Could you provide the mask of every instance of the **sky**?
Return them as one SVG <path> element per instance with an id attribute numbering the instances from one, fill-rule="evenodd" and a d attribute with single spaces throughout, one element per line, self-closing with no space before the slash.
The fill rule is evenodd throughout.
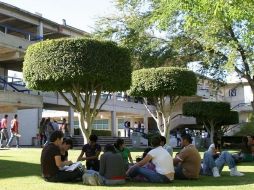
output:
<path id="1" fill-rule="evenodd" d="M 95 21 L 100 17 L 109 15 L 117 13 L 114 7 L 114 0 L 0 0 L 1 1 L 12 5 L 30 12 L 35 14 L 36 12 L 41 13 L 43 17 L 49 19 L 58 23 L 62 25 L 62 19 L 66 19 L 66 24 L 88 32 L 92 32 L 94 27 Z M 227 81 L 235 82 L 240 79 L 234 75 L 229 75 Z"/>
<path id="2" fill-rule="evenodd" d="M 0 1 L 4 2 L 33 13 L 37 12 L 42 14 L 42 16 L 46 18 L 54 21 L 60 24 L 62 23 L 62 19 L 66 19 L 66 24 L 89 32 L 93 31 L 94 25 L 96 18 L 112 14 L 116 12 L 114 8 L 113 0 L 0 0 Z"/>

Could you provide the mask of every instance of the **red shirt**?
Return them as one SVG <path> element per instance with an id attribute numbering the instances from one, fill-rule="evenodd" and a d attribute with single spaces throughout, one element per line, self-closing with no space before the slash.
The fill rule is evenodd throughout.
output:
<path id="1" fill-rule="evenodd" d="M 19 125 L 17 119 L 13 119 L 11 122 L 11 131 L 15 133 L 18 133 L 18 129 Z"/>

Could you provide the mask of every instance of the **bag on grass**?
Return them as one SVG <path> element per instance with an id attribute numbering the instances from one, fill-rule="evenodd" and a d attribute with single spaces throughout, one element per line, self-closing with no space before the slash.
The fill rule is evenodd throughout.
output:
<path id="1" fill-rule="evenodd" d="M 102 185 L 101 181 L 100 183 L 100 178 L 98 173 L 96 171 L 88 170 L 83 174 L 82 178 L 83 182 L 83 184 L 87 185 L 96 186 Z"/>

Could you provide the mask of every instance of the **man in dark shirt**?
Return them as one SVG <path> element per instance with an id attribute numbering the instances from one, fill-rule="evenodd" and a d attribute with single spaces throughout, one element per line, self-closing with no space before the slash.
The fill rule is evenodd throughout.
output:
<path id="1" fill-rule="evenodd" d="M 62 161 L 61 158 L 60 146 L 62 145 L 63 139 L 63 133 L 60 131 L 54 131 L 50 137 L 50 143 L 43 148 L 41 155 L 41 165 L 42 175 L 46 181 L 55 182 L 64 182 L 73 181 L 77 179 L 82 177 L 83 173 L 82 172 L 78 170 L 70 171 L 65 171 L 59 170 L 62 168 L 71 164 L 72 164 L 72 161 Z"/>
<path id="2" fill-rule="evenodd" d="M 90 135 L 89 139 L 89 143 L 84 145 L 82 149 L 81 153 L 78 158 L 77 161 L 82 161 L 86 160 L 86 166 L 87 170 L 92 170 L 99 171 L 99 162 L 98 158 L 100 154 L 101 150 L 101 146 L 95 142 L 97 142 L 97 136 L 95 135 Z M 85 157 L 82 156 L 85 154 Z"/>

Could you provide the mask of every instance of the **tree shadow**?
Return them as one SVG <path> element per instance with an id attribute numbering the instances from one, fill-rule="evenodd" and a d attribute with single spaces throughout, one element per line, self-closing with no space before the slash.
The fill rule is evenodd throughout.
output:
<path id="1" fill-rule="evenodd" d="M 254 176 L 254 172 L 244 172 L 245 176 L 241 177 L 233 177 L 229 176 L 229 172 L 223 172 L 221 177 L 219 178 L 215 178 L 211 176 L 201 176 L 199 179 L 195 180 L 174 180 L 174 182 L 165 184 L 154 183 L 136 182 L 131 181 L 127 182 L 125 186 L 132 187 L 155 187 L 155 188 L 159 186 L 160 187 L 192 187 L 211 186 L 234 186 L 243 185 L 254 184 L 253 180 Z"/>
<path id="2" fill-rule="evenodd" d="M 37 176 L 41 176 L 40 164 L 30 163 L 17 161 L 1 160 L 0 161 L 0 179 L 6 178 L 17 177 Z"/>

